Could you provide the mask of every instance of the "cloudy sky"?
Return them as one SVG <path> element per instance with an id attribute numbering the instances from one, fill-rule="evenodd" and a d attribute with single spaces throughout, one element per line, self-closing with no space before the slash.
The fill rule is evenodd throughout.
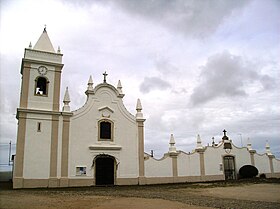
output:
<path id="1" fill-rule="evenodd" d="M 280 158 L 280 24 L 280 0 L 215 0 L 172 0 L 142 0 L 67 1 L 63 0 L 1 0 L 0 14 L 1 86 L 1 143 L 16 141 L 17 122 L 15 115 L 18 106 L 21 81 L 20 68 L 24 50 L 30 43 L 35 44 L 42 32 L 45 24 L 50 38 L 55 48 L 60 46 L 63 54 L 63 67 L 61 99 L 64 94 L 64 90 L 68 85 L 71 98 L 71 109 L 75 110 L 85 103 L 88 77 L 92 74 L 95 85 L 103 81 L 102 73 L 106 70 L 108 74 L 107 81 L 115 86 L 120 79 L 125 93 L 124 103 L 129 111 L 134 114 L 137 98 L 141 99 L 145 119 L 145 151 L 149 153 L 152 148 L 158 158 L 168 150 L 170 134 L 174 133 L 177 149 L 189 152 L 195 147 L 196 135 L 200 133 L 204 146 L 211 142 L 214 136 L 217 143 L 221 138 L 223 129 L 227 130 L 229 136 L 237 146 L 246 145 L 249 136 L 253 147 L 260 153 L 264 153 L 266 140 L 270 143 L 273 154 Z"/>

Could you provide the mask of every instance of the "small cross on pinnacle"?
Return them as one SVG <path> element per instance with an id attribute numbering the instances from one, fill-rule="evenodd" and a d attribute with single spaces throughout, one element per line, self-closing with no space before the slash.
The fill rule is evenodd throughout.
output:
<path id="1" fill-rule="evenodd" d="M 107 75 L 106 70 L 103 74 L 104 78 L 103 82 L 106 83 L 106 77 L 108 74 Z"/>
<path id="2" fill-rule="evenodd" d="M 226 132 L 228 131 L 224 130 L 223 129 L 224 135 L 225 136 L 226 136 Z"/>
<path id="3" fill-rule="evenodd" d="M 46 32 L 46 29 L 47 25 L 45 23 L 44 25 L 44 32 Z"/>

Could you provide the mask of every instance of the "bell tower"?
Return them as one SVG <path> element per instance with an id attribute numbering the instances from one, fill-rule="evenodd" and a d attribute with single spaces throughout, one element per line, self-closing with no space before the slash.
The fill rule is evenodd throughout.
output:
<path id="1" fill-rule="evenodd" d="M 55 51 L 47 33 L 46 28 L 44 28 L 43 32 L 33 48 L 30 42 L 29 48 L 24 49 L 24 56 L 22 60 L 21 69 L 22 79 L 19 108 L 17 110 L 18 128 L 16 154 L 13 178 L 13 188 L 34 187 L 41 186 L 50 187 L 58 185 L 57 177 L 58 173 L 57 169 L 58 155 L 59 127 L 59 117 L 61 113 L 59 109 L 61 74 L 63 66 L 62 61 L 62 55 L 59 48 Z M 29 179 L 36 179 L 32 181 Z"/>
<path id="2" fill-rule="evenodd" d="M 20 100 L 20 108 L 27 109 L 45 110 L 54 111 L 59 111 L 60 87 L 61 75 L 61 71 L 63 66 L 62 61 L 62 55 L 59 48 L 56 53 L 47 33 L 46 28 L 44 28 L 43 32 L 34 47 L 33 49 L 31 43 L 28 48 L 25 49 L 24 56 L 21 67 L 22 81 Z"/>

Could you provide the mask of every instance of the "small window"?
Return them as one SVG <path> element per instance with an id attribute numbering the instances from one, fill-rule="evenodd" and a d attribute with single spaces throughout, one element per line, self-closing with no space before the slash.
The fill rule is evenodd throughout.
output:
<path id="1" fill-rule="evenodd" d="M 86 175 L 86 167 L 82 167 L 78 166 L 77 168 L 76 166 L 76 175 L 79 176 Z"/>
<path id="2" fill-rule="evenodd" d="M 42 125 L 41 122 L 38 122 L 37 125 L 37 132 L 41 132 Z"/>
<path id="3" fill-rule="evenodd" d="M 101 121 L 99 124 L 99 130 L 100 136 L 100 140 L 108 141 L 112 141 L 112 123 L 109 121 Z"/>
<path id="4" fill-rule="evenodd" d="M 38 77 L 36 80 L 35 90 L 35 94 L 38 95 L 47 95 L 47 86 L 48 82 L 46 78 L 44 77 Z"/>

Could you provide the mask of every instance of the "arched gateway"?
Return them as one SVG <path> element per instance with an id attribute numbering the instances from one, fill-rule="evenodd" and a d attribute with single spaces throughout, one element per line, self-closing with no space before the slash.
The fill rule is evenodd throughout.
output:
<path id="1" fill-rule="evenodd" d="M 223 157 L 224 165 L 224 169 L 225 179 L 227 180 L 231 180 L 236 179 L 235 170 L 235 157 L 233 156 L 225 156 Z"/>
<path id="2" fill-rule="evenodd" d="M 95 165 L 95 175 L 96 185 L 114 185 L 115 181 L 115 158 L 109 155 L 100 155 L 96 157 L 94 161 Z"/>

